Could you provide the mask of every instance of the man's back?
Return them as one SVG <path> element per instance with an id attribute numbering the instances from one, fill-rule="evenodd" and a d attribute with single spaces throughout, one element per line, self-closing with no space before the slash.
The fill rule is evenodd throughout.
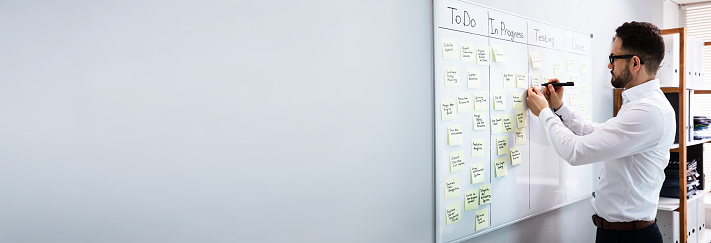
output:
<path id="1" fill-rule="evenodd" d="M 674 140 L 676 127 L 675 114 L 673 109 L 659 88 L 659 80 L 653 80 L 628 90 L 623 93 L 624 102 L 617 116 L 607 122 L 616 122 L 615 127 L 620 129 L 622 137 L 636 137 L 631 140 L 636 144 L 629 144 L 627 154 L 621 157 L 604 161 L 596 188 L 596 196 L 591 202 L 598 215 L 612 222 L 620 222 L 636 220 L 654 220 L 659 197 L 659 193 L 665 176 L 663 171 L 669 160 L 669 149 Z"/>

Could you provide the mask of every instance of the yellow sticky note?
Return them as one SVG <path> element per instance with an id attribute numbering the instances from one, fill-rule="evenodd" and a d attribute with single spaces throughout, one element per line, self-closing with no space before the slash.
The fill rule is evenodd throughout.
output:
<path id="1" fill-rule="evenodd" d="M 475 231 L 478 231 L 488 227 L 489 223 L 488 208 L 484 208 L 475 212 Z"/>
<path id="2" fill-rule="evenodd" d="M 497 92 L 493 92 L 494 108 L 494 110 L 505 110 L 505 106 L 506 104 L 504 94 L 505 96 L 505 92 L 499 92 L 501 91 Z"/>
<path id="3" fill-rule="evenodd" d="M 459 87 L 459 81 L 460 83 L 459 76 L 459 67 L 453 66 L 448 66 L 444 67 L 444 86 L 447 87 Z"/>
<path id="4" fill-rule="evenodd" d="M 539 87 L 542 82 L 541 81 L 541 74 L 537 73 L 534 73 L 530 75 L 531 79 L 531 87 Z"/>
<path id="5" fill-rule="evenodd" d="M 580 78 L 576 75 L 571 74 L 569 78 L 569 82 L 571 82 L 576 83 L 578 80 Z"/>
<path id="6" fill-rule="evenodd" d="M 479 190 L 477 189 L 475 190 L 469 190 L 465 192 L 465 207 L 464 211 L 467 211 L 477 209 L 479 204 Z"/>
<path id="7" fill-rule="evenodd" d="M 462 145 L 463 143 L 463 134 L 462 125 L 451 125 L 447 127 L 448 133 L 448 144 L 451 145 Z"/>
<path id="8" fill-rule="evenodd" d="M 476 48 L 473 42 L 461 42 L 461 60 L 467 62 L 475 62 L 476 58 Z"/>
<path id="9" fill-rule="evenodd" d="M 492 187 L 491 184 L 486 184 L 488 185 L 484 185 L 480 186 L 479 191 L 479 197 L 480 201 L 479 205 L 482 205 L 491 203 L 492 195 L 491 197 L 492 190 L 491 192 Z"/>
<path id="10" fill-rule="evenodd" d="M 474 107 L 475 111 L 481 111 L 488 110 L 488 101 L 487 96 L 488 96 L 486 92 L 474 92 Z"/>
<path id="11" fill-rule="evenodd" d="M 554 65 L 554 75 L 557 76 L 562 76 L 563 72 L 562 74 L 562 64 L 559 62 L 555 62 Z"/>
<path id="12" fill-rule="evenodd" d="M 516 77 L 516 79 L 517 87 L 520 88 L 526 89 L 527 87 L 527 83 L 526 85 L 527 76 L 526 78 L 527 73 L 525 72 L 517 72 Z"/>
<path id="13" fill-rule="evenodd" d="M 522 157 L 520 149 L 520 147 L 511 147 L 510 150 L 511 164 L 513 165 L 517 165 L 521 163 L 522 161 Z"/>
<path id="14" fill-rule="evenodd" d="M 503 130 L 502 117 L 500 116 L 491 116 L 491 133 L 493 134 L 497 134 L 502 132 Z"/>
<path id="15" fill-rule="evenodd" d="M 506 114 L 508 115 L 502 115 L 502 127 L 503 127 L 502 131 L 505 132 L 513 132 L 514 130 L 514 116 L 510 114 Z"/>
<path id="16" fill-rule="evenodd" d="M 473 102 L 472 93 L 457 93 L 457 113 L 462 113 L 471 112 L 473 108 Z"/>
<path id="17" fill-rule="evenodd" d="M 455 108 L 456 110 L 456 100 L 454 99 L 445 99 L 441 100 L 441 120 L 451 120 L 456 119 L 457 114 Z"/>
<path id="18" fill-rule="evenodd" d="M 582 63 L 581 61 L 580 67 L 580 71 L 581 75 L 585 75 L 588 74 L 589 70 L 588 71 L 588 66 L 587 62 L 583 61 Z"/>
<path id="19" fill-rule="evenodd" d="M 497 158 L 495 161 L 495 176 L 498 177 L 504 176 L 507 175 L 507 169 L 506 160 L 506 156 L 502 156 L 504 157 Z"/>
<path id="20" fill-rule="evenodd" d="M 460 178 L 458 177 L 452 177 L 454 178 L 449 178 L 445 180 L 445 199 L 449 199 L 456 198 L 460 196 Z"/>
<path id="21" fill-rule="evenodd" d="M 494 54 L 494 61 L 497 62 L 506 62 L 506 56 L 504 51 L 503 46 L 499 45 L 492 45 L 492 50 Z"/>
<path id="22" fill-rule="evenodd" d="M 588 97 L 589 91 L 589 87 L 587 83 L 581 83 L 579 84 L 580 88 L 580 93 L 581 97 L 586 98 Z M 576 85 L 578 85 L 577 83 Z"/>
<path id="23" fill-rule="evenodd" d="M 578 105 L 577 95 L 578 94 L 573 91 L 568 94 L 569 102 L 570 105 L 574 106 Z"/>
<path id="24" fill-rule="evenodd" d="M 513 109 L 516 110 L 522 110 L 523 108 L 523 94 L 521 93 L 514 93 L 513 96 Z"/>
<path id="25" fill-rule="evenodd" d="M 471 149 L 471 157 L 478 158 L 484 158 L 485 154 L 484 150 L 485 140 L 482 138 L 472 138 Z"/>
<path id="26" fill-rule="evenodd" d="M 541 58 L 539 52 L 530 52 L 530 58 L 531 64 L 533 68 L 539 68 L 543 66 Z"/>
<path id="27" fill-rule="evenodd" d="M 517 128 L 515 133 L 515 137 L 516 145 L 525 145 L 526 143 L 526 129 L 524 128 Z"/>
<path id="28" fill-rule="evenodd" d="M 516 79 L 515 72 L 511 71 L 504 71 L 502 72 L 503 78 L 503 87 L 507 89 L 512 88 L 514 88 L 516 84 Z"/>
<path id="29" fill-rule="evenodd" d="M 509 152 L 508 145 L 508 136 L 500 136 L 502 137 L 497 137 L 496 142 L 497 142 L 496 147 L 497 145 L 497 154 L 499 155 L 503 155 Z"/>
<path id="30" fill-rule="evenodd" d="M 477 89 L 481 87 L 479 77 L 480 77 L 480 73 L 479 69 L 469 68 L 467 70 L 467 88 L 473 89 L 471 88 Z"/>
<path id="31" fill-rule="evenodd" d="M 473 118 L 472 125 L 473 125 L 472 129 L 475 130 L 485 130 L 486 128 L 486 112 L 474 112 L 473 114 Z"/>
<path id="32" fill-rule="evenodd" d="M 458 54 L 457 53 L 457 40 L 452 38 L 443 38 L 442 41 L 442 54 L 444 59 L 457 59 Z"/>
<path id="33" fill-rule="evenodd" d="M 461 219 L 461 203 L 462 202 L 458 201 L 446 205 L 446 225 L 449 225 L 460 221 Z"/>
<path id="34" fill-rule="evenodd" d="M 462 151 L 458 151 L 450 152 L 449 154 L 450 168 L 450 172 L 452 173 L 464 170 L 465 168 L 464 154 L 464 150 L 460 150 Z"/>
<path id="35" fill-rule="evenodd" d="M 572 71 L 575 67 L 575 61 L 574 56 L 570 55 L 568 55 L 566 59 L 567 63 L 567 70 Z"/>
<path id="36" fill-rule="evenodd" d="M 527 119 L 526 112 L 525 110 L 521 110 L 516 112 L 516 120 L 517 128 L 523 128 L 527 126 Z"/>
<path id="37" fill-rule="evenodd" d="M 477 65 L 488 66 L 489 64 L 489 50 L 488 46 L 480 46 L 478 47 L 477 48 Z"/>
<path id="38" fill-rule="evenodd" d="M 472 163 L 470 167 L 470 180 L 471 184 L 474 184 L 484 182 L 485 178 L 484 167 L 484 163 Z"/>

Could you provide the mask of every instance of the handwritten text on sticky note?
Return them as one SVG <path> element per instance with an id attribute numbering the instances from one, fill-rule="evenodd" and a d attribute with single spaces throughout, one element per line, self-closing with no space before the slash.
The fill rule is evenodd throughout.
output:
<path id="1" fill-rule="evenodd" d="M 504 157 L 500 157 L 495 160 L 495 176 L 498 177 L 504 176 L 507 175 L 506 156 L 502 156 Z"/>
<path id="2" fill-rule="evenodd" d="M 458 201 L 457 202 L 453 202 L 447 205 L 445 209 L 446 211 L 446 224 L 449 225 L 460 221 L 461 219 L 461 203 L 462 202 Z"/>
<path id="3" fill-rule="evenodd" d="M 445 199 L 457 198 L 460 194 L 460 178 L 458 177 L 453 177 L 445 180 Z"/>
<path id="4" fill-rule="evenodd" d="M 510 150 L 511 164 L 513 165 L 517 165 L 521 163 L 522 161 L 522 157 L 520 149 L 520 147 L 512 147 Z"/>
<path id="5" fill-rule="evenodd" d="M 451 145 L 462 145 L 463 143 L 463 134 L 462 125 L 451 125 L 447 127 L 448 135 L 448 144 Z"/>

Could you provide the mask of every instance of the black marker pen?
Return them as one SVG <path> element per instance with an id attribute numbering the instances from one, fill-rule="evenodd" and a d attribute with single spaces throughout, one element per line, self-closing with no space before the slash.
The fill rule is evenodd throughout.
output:
<path id="1" fill-rule="evenodd" d="M 547 87 L 549 84 L 555 86 L 553 87 L 558 86 L 574 86 L 574 82 L 568 82 L 564 83 L 544 83 L 540 85 L 543 86 Z"/>

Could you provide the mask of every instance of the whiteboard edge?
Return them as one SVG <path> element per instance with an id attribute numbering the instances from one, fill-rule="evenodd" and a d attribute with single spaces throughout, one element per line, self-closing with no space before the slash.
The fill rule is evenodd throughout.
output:
<path id="1" fill-rule="evenodd" d="M 593 196 L 590 195 L 577 199 L 571 201 L 543 211 L 523 217 L 519 219 L 511 221 L 501 225 L 487 229 L 483 231 L 473 234 L 448 242 L 449 243 L 457 243 L 474 238 L 499 229 L 503 228 L 522 221 L 547 213 L 552 211 L 581 201 L 587 199 L 589 199 Z"/>

